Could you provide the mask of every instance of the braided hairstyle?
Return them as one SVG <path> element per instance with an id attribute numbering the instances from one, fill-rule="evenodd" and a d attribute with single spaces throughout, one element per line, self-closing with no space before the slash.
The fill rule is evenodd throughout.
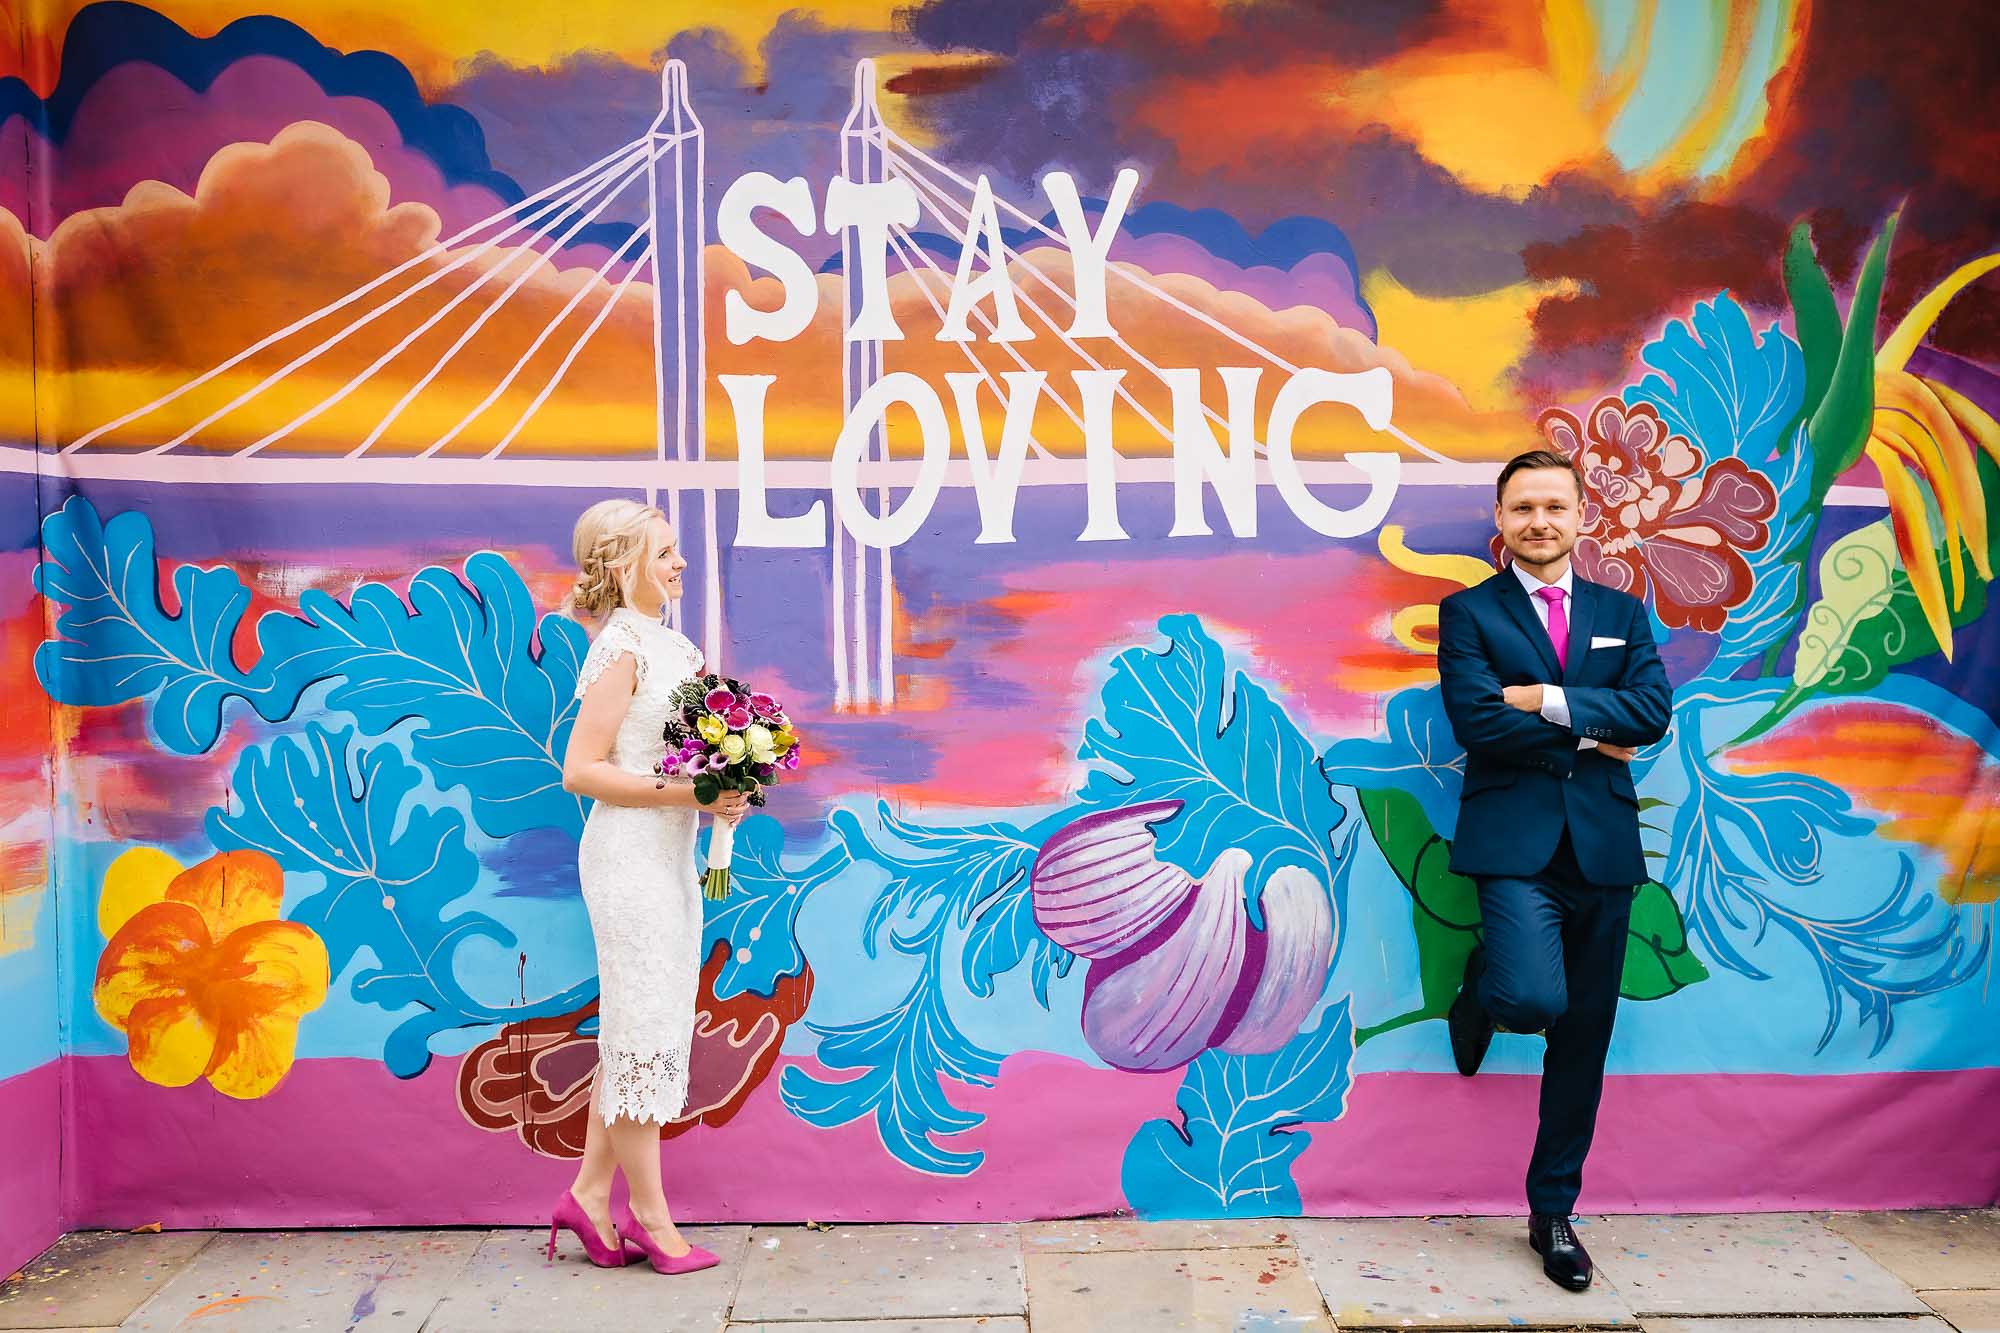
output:
<path id="1" fill-rule="evenodd" d="M 647 554 L 647 534 L 651 521 L 665 517 L 659 508 L 626 499 L 607 499 L 590 506 L 579 518 L 573 531 L 572 549 L 578 572 L 566 605 L 579 618 L 598 620 L 627 602 L 627 592 Z"/>

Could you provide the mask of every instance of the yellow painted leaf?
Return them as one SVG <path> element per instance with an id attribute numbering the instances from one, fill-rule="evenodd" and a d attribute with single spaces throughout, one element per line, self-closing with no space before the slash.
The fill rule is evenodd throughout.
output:
<path id="1" fill-rule="evenodd" d="M 1986 506 L 1971 445 L 1941 398 L 1923 381 L 1902 371 L 1878 376 L 1877 405 L 1903 412 L 1926 429 L 1937 447 L 1975 567 L 1988 582 L 1992 577 L 1988 548 L 1988 530 Z M 1941 505 L 1945 495 L 1937 491 Z"/>
<path id="2" fill-rule="evenodd" d="M 1872 441 L 1888 446 L 1913 467 L 1936 499 L 1945 529 L 1945 546 L 1951 585 L 1952 610 L 1962 608 L 1965 583 L 1962 551 L 1963 529 L 1939 447 L 1920 423 L 1900 413 L 1877 410 Z"/>
<path id="3" fill-rule="evenodd" d="M 1953 654 L 1952 632 L 1923 494 L 1912 475 L 1893 450 L 1871 441 L 1867 448 L 1867 456 L 1874 461 L 1883 480 L 1899 554 L 1926 620 L 1947 661 Z"/>
<path id="4" fill-rule="evenodd" d="M 1937 381 L 1925 380 L 1926 384 L 1945 406 L 1957 424 L 1976 439 L 1981 447 L 1995 463 L 2000 463 L 2000 423 L 1978 405 L 1949 386 Z"/>
<path id="5" fill-rule="evenodd" d="M 1914 305 L 1878 350 L 1876 356 L 1876 369 L 1901 371 L 1950 301 L 1966 286 L 2000 265 L 2000 251 L 1966 263 L 1949 275 Z"/>

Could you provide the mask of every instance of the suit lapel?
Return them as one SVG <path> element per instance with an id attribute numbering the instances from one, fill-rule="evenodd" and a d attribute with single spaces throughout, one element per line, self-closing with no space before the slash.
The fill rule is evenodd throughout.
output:
<path id="1" fill-rule="evenodd" d="M 1501 570 L 1492 580 L 1500 585 L 1498 590 L 1501 603 L 1516 623 L 1543 664 L 1549 682 L 1556 682 L 1560 671 L 1551 640 L 1517 574 L 1509 567 Z"/>
<path id="2" fill-rule="evenodd" d="M 1569 624 L 1569 641 L 1561 682 L 1566 685 L 1574 682 L 1580 671 L 1590 647 L 1597 604 L 1597 587 L 1580 576 L 1573 578 Z"/>

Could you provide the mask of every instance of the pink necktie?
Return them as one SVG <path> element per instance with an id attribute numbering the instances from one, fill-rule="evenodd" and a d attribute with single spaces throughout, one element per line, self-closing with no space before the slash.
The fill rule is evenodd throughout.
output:
<path id="1" fill-rule="evenodd" d="M 1564 608 L 1564 590 L 1559 587 L 1550 586 L 1537 589 L 1535 595 L 1543 600 L 1547 607 L 1547 630 L 1555 651 L 1560 667 L 1566 668 L 1567 647 L 1569 636 L 1568 622 Z"/>

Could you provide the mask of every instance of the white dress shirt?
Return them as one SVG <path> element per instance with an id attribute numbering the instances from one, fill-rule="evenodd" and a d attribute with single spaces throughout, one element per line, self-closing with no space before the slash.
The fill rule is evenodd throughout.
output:
<path id="1" fill-rule="evenodd" d="M 1537 616 L 1546 632 L 1549 618 L 1549 603 L 1537 594 L 1544 587 L 1554 587 L 1562 590 L 1567 623 L 1573 625 L 1573 593 L 1574 581 L 1573 568 L 1567 566 L 1562 576 L 1552 584 L 1545 583 L 1517 562 L 1510 562 L 1510 567 L 1529 595 Z M 1571 728 L 1571 718 L 1564 692 L 1560 684 L 1548 683 L 1543 685 L 1543 699 L 1539 714 L 1547 720 L 1566 729 Z M 1589 738 L 1579 738 L 1578 749 L 1596 748 L 1598 741 Z M 1567 646 L 1572 652 L 1577 645 L 1571 643 Z"/>

